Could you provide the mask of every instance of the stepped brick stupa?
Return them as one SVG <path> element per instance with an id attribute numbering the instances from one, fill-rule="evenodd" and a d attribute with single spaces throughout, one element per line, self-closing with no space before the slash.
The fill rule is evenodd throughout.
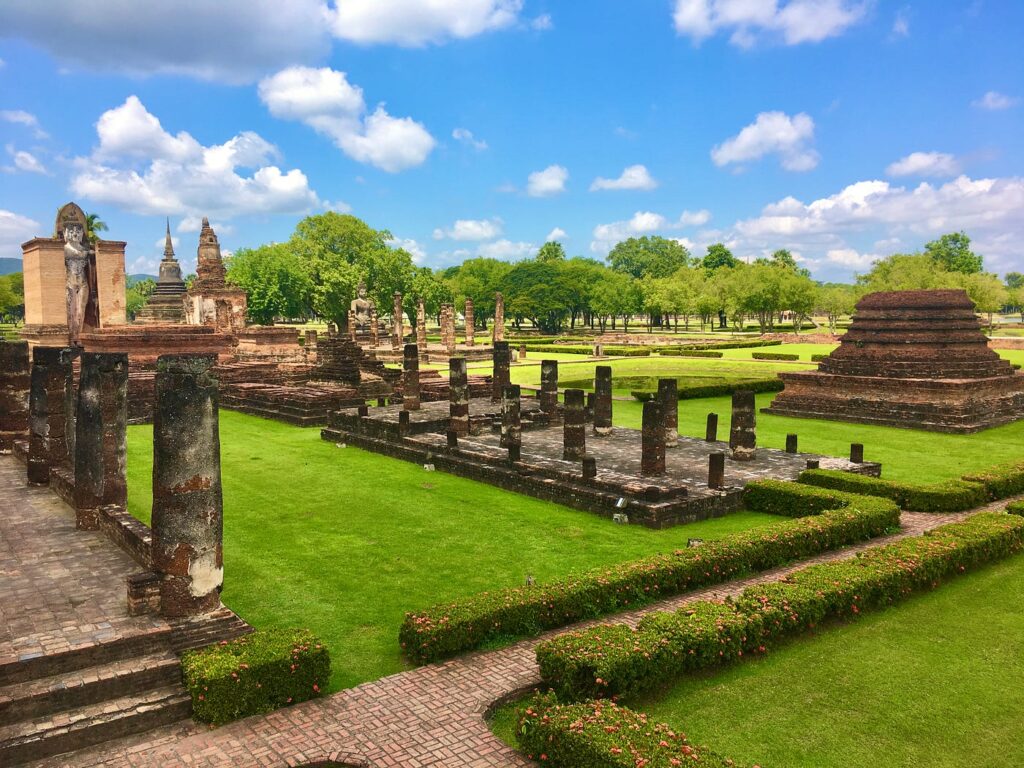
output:
<path id="1" fill-rule="evenodd" d="M 871 293 L 858 302 L 850 330 L 842 337 L 840 346 L 816 370 L 780 374 L 786 387 L 764 412 L 779 415 L 838 420 L 955 433 L 970 433 L 1024 418 L 1024 375 L 1015 372 L 1010 363 L 989 348 L 972 302 L 964 290 L 926 290 Z"/>
<path id="2" fill-rule="evenodd" d="M 142 324 L 184 324 L 186 319 L 184 302 L 186 286 L 181 274 L 181 269 L 174 252 L 168 220 L 167 225 L 164 254 L 159 267 L 159 276 L 154 290 L 148 302 L 136 315 L 135 322 Z"/>

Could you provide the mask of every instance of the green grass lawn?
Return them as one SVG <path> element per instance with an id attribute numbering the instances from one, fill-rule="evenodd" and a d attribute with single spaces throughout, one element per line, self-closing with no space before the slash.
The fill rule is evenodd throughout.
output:
<path id="1" fill-rule="evenodd" d="M 685 545 L 688 537 L 714 538 L 749 527 L 772 524 L 777 518 L 747 512 L 664 531 L 614 524 L 602 518 L 438 472 L 429 473 L 415 465 L 320 440 L 319 430 L 298 428 L 224 410 L 221 415 L 222 469 L 225 511 L 225 603 L 257 627 L 309 627 L 327 642 L 335 660 L 332 687 L 346 687 L 403 669 L 397 631 L 405 612 L 481 591 L 522 584 L 529 573 L 540 582 L 564 576 L 571 571 L 628 560 Z M 149 521 L 151 498 L 152 427 L 129 427 L 129 511 L 141 520 Z"/>

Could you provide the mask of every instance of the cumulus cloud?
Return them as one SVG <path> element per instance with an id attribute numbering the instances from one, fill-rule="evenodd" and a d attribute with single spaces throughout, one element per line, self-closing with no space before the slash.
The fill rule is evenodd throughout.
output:
<path id="1" fill-rule="evenodd" d="M 330 15 L 331 29 L 336 37 L 361 44 L 390 43 L 412 47 L 471 37 L 486 32 L 511 26 L 517 21 L 523 5 L 522 0 L 390 0 L 339 0 Z"/>
<path id="2" fill-rule="evenodd" d="M 559 227 L 555 227 L 550 231 L 545 239 L 545 242 L 558 241 L 566 239 L 567 235 L 566 231 Z"/>
<path id="3" fill-rule="evenodd" d="M 869 3 L 850 0 L 790 0 L 782 5 L 776 0 L 676 0 L 673 21 L 677 33 L 698 43 L 721 32 L 730 32 L 730 43 L 742 47 L 750 47 L 763 38 L 781 41 L 788 45 L 819 42 L 830 37 L 838 36 L 865 17 Z"/>
<path id="4" fill-rule="evenodd" d="M 658 183 L 650 174 L 647 168 L 641 164 L 637 164 L 625 168 L 620 176 L 614 179 L 607 179 L 599 176 L 593 181 L 590 187 L 590 191 L 609 190 L 651 190 L 657 187 Z"/>
<path id="5" fill-rule="evenodd" d="M 892 34 L 896 37 L 908 37 L 910 33 L 909 16 L 909 9 L 905 7 L 898 11 L 894 19 L 892 30 Z"/>
<path id="6" fill-rule="evenodd" d="M 226 217 L 251 213 L 302 213 L 319 206 L 320 202 L 303 171 L 296 169 L 285 172 L 269 162 L 279 154 L 274 146 L 253 132 L 243 132 L 218 145 L 203 146 L 188 133 L 169 134 L 135 96 L 130 96 L 123 105 L 104 112 L 97 124 L 98 144 L 92 157 L 75 159 L 71 190 L 76 196 L 113 205 L 138 214 L 185 214 L 194 217 L 210 214 Z"/>
<path id="7" fill-rule="evenodd" d="M 947 177 L 956 176 L 960 171 L 960 166 L 958 161 L 952 154 L 936 152 L 914 152 L 887 166 L 886 173 L 893 177 L 908 176 L 933 177 Z"/>
<path id="8" fill-rule="evenodd" d="M 464 128 L 455 128 L 452 133 L 452 137 L 458 141 L 469 146 L 478 151 L 486 150 L 489 147 L 486 141 L 475 138 L 473 133 L 469 130 Z"/>
<path id="9" fill-rule="evenodd" d="M 513 242 L 507 239 L 503 239 L 482 244 L 478 247 L 477 252 L 479 256 L 504 260 L 515 260 L 529 257 L 537 253 L 538 247 L 531 243 L 525 242 Z"/>
<path id="10" fill-rule="evenodd" d="M 847 268 L 861 270 L 870 267 L 871 263 L 881 257 L 876 254 L 863 254 L 852 248 L 837 248 L 828 250 L 825 257 L 828 262 Z"/>
<path id="11" fill-rule="evenodd" d="M 534 197 L 542 197 L 555 195 L 564 192 L 566 183 L 569 177 L 569 171 L 564 167 L 558 164 L 549 166 L 543 170 L 534 172 L 529 174 L 527 185 L 527 194 Z"/>
<path id="12" fill-rule="evenodd" d="M 22 243 L 34 237 L 48 234 L 43 232 L 39 223 L 28 217 L 6 210 L 0 209 L 0 252 L 11 256 L 22 253 L 20 247 Z"/>
<path id="13" fill-rule="evenodd" d="M 42 129 L 36 116 L 28 112 L 21 110 L 0 110 L 0 120 L 9 123 L 23 125 L 31 130 L 35 138 L 40 139 L 48 138 L 48 134 Z"/>
<path id="14" fill-rule="evenodd" d="M 447 238 L 458 241 L 478 241 L 494 239 L 503 233 L 503 225 L 501 219 L 497 218 L 478 220 L 462 219 L 455 221 L 451 227 L 445 228 L 436 228 L 433 233 L 433 238 L 439 240 Z"/>
<path id="15" fill-rule="evenodd" d="M 1020 98 L 1011 97 L 996 91 L 988 91 L 980 98 L 972 103 L 974 107 L 992 111 L 998 111 L 1008 109 L 1016 105 L 1020 102 Z"/>
<path id="16" fill-rule="evenodd" d="M 672 220 L 659 213 L 644 211 L 635 212 L 632 219 L 597 225 L 593 231 L 591 246 L 591 251 L 600 254 L 605 254 L 618 243 L 629 238 L 676 230 L 690 226 L 701 226 L 710 219 L 710 212 L 703 210 L 695 212 L 685 211 L 676 219 Z"/>
<path id="17" fill-rule="evenodd" d="M 318 132 L 329 137 L 347 155 L 356 161 L 369 164 L 391 173 L 422 165 L 437 143 L 424 126 L 408 117 L 396 119 L 386 112 L 383 103 L 367 116 L 362 89 L 349 83 L 345 73 L 328 68 L 290 67 L 260 81 L 258 91 L 260 98 L 274 117 L 303 122 Z"/>
<path id="18" fill-rule="evenodd" d="M 427 253 L 420 243 L 414 239 L 408 238 L 393 238 L 386 243 L 391 247 L 405 249 L 412 257 L 415 264 L 422 264 L 427 257 Z"/>
<path id="19" fill-rule="evenodd" d="M 34 173 L 45 175 L 48 173 L 44 165 L 32 154 L 26 151 L 17 149 L 11 144 L 7 144 L 5 148 L 8 154 L 12 158 L 13 166 L 5 166 L 3 170 L 7 172 L 20 172 Z"/>
<path id="20" fill-rule="evenodd" d="M 783 168 L 790 171 L 809 171 L 817 166 L 820 156 L 809 144 L 814 140 L 814 120 L 803 112 L 791 117 L 780 111 L 758 113 L 754 123 L 745 127 L 735 136 L 714 147 L 711 152 L 712 161 L 719 167 L 759 160 L 769 154 L 777 155 Z"/>
<path id="21" fill-rule="evenodd" d="M 550 14 L 543 14 L 536 17 L 530 21 L 530 27 L 537 31 L 547 31 L 553 29 L 553 22 Z"/>

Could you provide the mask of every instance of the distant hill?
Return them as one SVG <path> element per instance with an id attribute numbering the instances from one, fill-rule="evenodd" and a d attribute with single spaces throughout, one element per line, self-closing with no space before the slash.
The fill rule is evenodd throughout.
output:
<path id="1" fill-rule="evenodd" d="M 23 263 L 21 258 L 0 258 L 0 275 L 4 275 L 16 272 L 21 272 L 23 268 Z"/>

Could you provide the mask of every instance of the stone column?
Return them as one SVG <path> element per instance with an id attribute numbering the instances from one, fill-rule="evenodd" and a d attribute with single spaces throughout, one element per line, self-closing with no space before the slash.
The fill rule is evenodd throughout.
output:
<path id="1" fill-rule="evenodd" d="M 71 460 L 74 435 L 72 362 L 76 354 L 71 348 L 35 347 L 33 351 L 33 365 L 30 378 L 28 482 L 32 484 L 44 485 L 49 483 L 51 471 L 62 466 L 72 471 Z"/>
<path id="2" fill-rule="evenodd" d="M 503 341 L 504 337 L 504 302 L 502 292 L 495 293 L 495 315 L 492 333 L 492 338 L 493 342 Z"/>
<path id="3" fill-rule="evenodd" d="M 402 344 L 404 337 L 404 323 L 402 307 L 402 294 L 396 290 L 393 295 L 393 313 L 392 324 L 393 328 L 392 343 L 392 348 L 396 351 L 402 348 Z"/>
<path id="4" fill-rule="evenodd" d="M 416 327 L 416 340 L 421 362 L 428 362 L 428 350 L 426 332 L 426 314 L 423 299 L 419 298 L 417 302 Z"/>
<path id="5" fill-rule="evenodd" d="M 510 370 L 511 356 L 509 342 L 494 342 L 493 348 L 492 401 L 496 403 L 501 401 L 503 389 L 510 385 Z"/>
<path id="6" fill-rule="evenodd" d="M 127 499 L 126 452 L 128 354 L 82 353 L 76 417 L 75 484 L 74 496 L 77 528 L 92 530 L 99 528 L 98 508 L 109 505 L 125 507 Z"/>
<path id="7" fill-rule="evenodd" d="M 420 409 L 419 355 L 417 344 L 406 344 L 404 348 L 403 363 L 403 410 L 410 411 Z"/>
<path id="8" fill-rule="evenodd" d="M 467 367 L 466 358 L 450 358 L 449 365 L 450 389 L 450 411 L 449 430 L 459 436 L 465 436 L 469 434 L 469 393 Z"/>
<path id="9" fill-rule="evenodd" d="M 316 330 L 305 330 L 305 342 L 304 347 L 308 350 L 317 348 L 318 334 Z"/>
<path id="10" fill-rule="evenodd" d="M 596 435 L 609 435 L 612 431 L 612 412 L 613 408 L 612 393 L 612 366 L 597 366 L 595 370 L 594 411 L 594 417 L 593 428 Z"/>
<path id="11" fill-rule="evenodd" d="M 509 385 L 503 391 L 502 397 L 500 447 L 509 448 L 513 446 L 521 446 L 521 388 L 516 385 Z"/>
<path id="12" fill-rule="evenodd" d="M 540 409 L 547 414 L 552 415 L 557 411 L 558 389 L 558 362 L 554 360 L 542 360 L 541 369 Z"/>
<path id="13" fill-rule="evenodd" d="M 706 428 L 706 441 L 713 442 L 717 441 L 718 421 L 718 415 L 715 413 L 710 413 L 707 415 Z"/>
<path id="14" fill-rule="evenodd" d="M 357 330 L 356 326 L 355 315 L 353 311 L 349 309 L 348 316 L 348 335 L 352 341 L 356 341 L 357 335 Z M 332 331 L 333 324 L 328 326 L 328 336 L 329 338 L 335 335 Z"/>
<path id="15" fill-rule="evenodd" d="M 678 384 L 676 378 L 660 378 L 658 384 L 658 398 L 662 403 L 665 426 L 665 440 L 666 448 L 673 448 L 678 447 Z"/>
<path id="16" fill-rule="evenodd" d="M 370 321 L 371 344 L 375 349 L 379 344 L 379 325 L 377 313 L 375 307 L 371 305 L 370 314 Z"/>
<path id="17" fill-rule="evenodd" d="M 163 577 L 160 584 L 161 614 L 170 617 L 192 616 L 215 611 L 220 605 L 219 593 L 223 580 L 222 536 L 223 514 L 218 416 L 218 383 L 212 369 L 217 359 L 211 355 L 165 355 L 158 358 L 153 435 L 154 443 L 152 533 L 153 569 Z"/>
<path id="18" fill-rule="evenodd" d="M 665 474 L 666 465 L 664 408 L 661 399 L 653 399 L 643 403 L 642 422 L 642 441 L 641 472 L 642 476 L 657 476 Z"/>
<path id="19" fill-rule="evenodd" d="M 788 453 L 794 454 L 798 452 L 798 434 L 791 433 L 786 435 L 786 444 L 785 451 Z"/>
<path id="20" fill-rule="evenodd" d="M 7 342 L 0 340 L 0 453 L 8 453 L 12 451 L 15 440 L 23 439 L 28 435 L 29 419 L 29 396 L 31 376 L 30 371 L 28 343 L 23 341 Z"/>
<path id="21" fill-rule="evenodd" d="M 864 448 L 863 444 L 855 443 L 851 443 L 850 458 L 851 463 L 864 463 Z"/>
<path id="22" fill-rule="evenodd" d="M 447 354 L 451 356 L 455 353 L 456 342 L 454 324 L 454 312 L 453 305 L 449 303 L 444 303 L 441 308 L 441 338 Z"/>
<path id="23" fill-rule="evenodd" d="M 467 298 L 465 305 L 465 342 L 467 346 L 474 346 L 475 342 L 475 322 L 474 305 L 472 299 Z"/>
<path id="24" fill-rule="evenodd" d="M 586 454 L 585 392 L 580 389 L 567 389 L 564 396 L 563 453 L 563 459 L 573 461 L 582 460 Z"/>
<path id="25" fill-rule="evenodd" d="M 747 461 L 755 459 L 756 447 L 756 410 L 754 393 L 747 391 L 738 391 L 733 394 L 732 403 L 732 413 L 730 437 L 730 446 L 733 459 L 739 461 Z"/>
<path id="26" fill-rule="evenodd" d="M 708 487 L 712 489 L 719 489 L 724 486 L 725 454 L 721 452 L 716 452 L 709 455 Z"/>

